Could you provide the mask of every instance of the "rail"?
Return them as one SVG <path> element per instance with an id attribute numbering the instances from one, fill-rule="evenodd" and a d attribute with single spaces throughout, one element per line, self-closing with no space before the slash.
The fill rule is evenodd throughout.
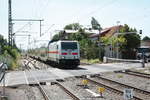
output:
<path id="1" fill-rule="evenodd" d="M 140 72 L 128 70 L 126 71 L 131 72 L 139 74 L 146 75 L 150 76 L 150 74 L 148 74 Z"/>
<path id="2" fill-rule="evenodd" d="M 150 74 L 140 73 L 141 72 L 129 71 L 130 70 L 123 72 L 124 71 L 119 71 L 119 73 L 127 74 L 140 77 L 150 79 Z"/>
<path id="3" fill-rule="evenodd" d="M 42 86 L 39 85 L 38 87 L 43 96 L 45 100 L 50 100 L 46 93 L 42 87 Z"/>

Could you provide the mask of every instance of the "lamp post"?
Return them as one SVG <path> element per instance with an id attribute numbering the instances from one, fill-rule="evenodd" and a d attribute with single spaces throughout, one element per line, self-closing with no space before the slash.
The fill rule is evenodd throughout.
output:
<path id="1" fill-rule="evenodd" d="M 117 41 L 117 45 L 116 43 L 117 46 L 116 51 L 117 49 L 116 53 L 118 54 L 116 55 L 118 59 L 119 57 L 119 47 L 118 40 Z M 117 33 L 119 33 L 119 27 L 120 29 L 119 25 L 120 21 L 117 21 L 117 27 L 118 25 Z M 118 34 L 117 37 L 118 38 Z"/>
<path id="2" fill-rule="evenodd" d="M 142 55 L 142 66 L 144 69 L 145 65 L 145 52 L 143 50 Z M 142 30 L 139 30 L 139 34 L 143 35 L 142 34 Z"/>

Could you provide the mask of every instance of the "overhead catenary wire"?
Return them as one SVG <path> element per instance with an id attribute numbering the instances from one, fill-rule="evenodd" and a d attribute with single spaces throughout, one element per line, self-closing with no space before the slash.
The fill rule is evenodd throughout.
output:
<path id="1" fill-rule="evenodd" d="M 88 13 L 83 15 L 84 16 L 80 18 L 76 21 L 79 22 L 80 22 L 90 17 L 86 17 L 88 16 L 95 13 L 99 11 L 99 12 L 105 8 L 117 2 L 119 0 L 111 0 L 111 1 L 107 3 L 100 7 L 99 7 L 96 9 Z M 74 14 L 74 16 L 75 16 L 75 15 Z"/>
<path id="2" fill-rule="evenodd" d="M 40 16 L 45 14 L 46 9 L 48 6 L 51 0 L 47 0 L 47 1 L 43 7 L 40 12 Z"/>
<path id="3" fill-rule="evenodd" d="M 32 24 L 29 22 L 27 23 L 16 31 L 13 33 L 18 33 L 18 32 L 23 30 L 27 25 Z"/>

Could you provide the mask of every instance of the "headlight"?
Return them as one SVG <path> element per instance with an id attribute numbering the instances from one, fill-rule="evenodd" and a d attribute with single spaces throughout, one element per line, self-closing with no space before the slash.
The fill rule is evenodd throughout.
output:
<path id="1" fill-rule="evenodd" d="M 63 56 L 60 58 L 64 59 L 66 57 Z"/>
<path id="2" fill-rule="evenodd" d="M 74 59 L 78 59 L 78 56 L 74 56 Z"/>

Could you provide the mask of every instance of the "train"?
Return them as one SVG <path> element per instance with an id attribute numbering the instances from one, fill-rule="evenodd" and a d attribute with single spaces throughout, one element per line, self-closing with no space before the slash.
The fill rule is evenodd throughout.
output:
<path id="1" fill-rule="evenodd" d="M 78 41 L 66 40 L 58 40 L 60 41 L 51 42 L 51 40 L 48 44 L 47 48 L 44 51 L 44 49 L 39 52 L 38 53 L 36 56 L 37 59 L 39 60 L 43 60 L 47 62 L 49 64 L 55 67 L 62 68 L 77 68 L 80 64 L 80 47 Z M 47 52 L 44 52 L 45 51 Z"/>

